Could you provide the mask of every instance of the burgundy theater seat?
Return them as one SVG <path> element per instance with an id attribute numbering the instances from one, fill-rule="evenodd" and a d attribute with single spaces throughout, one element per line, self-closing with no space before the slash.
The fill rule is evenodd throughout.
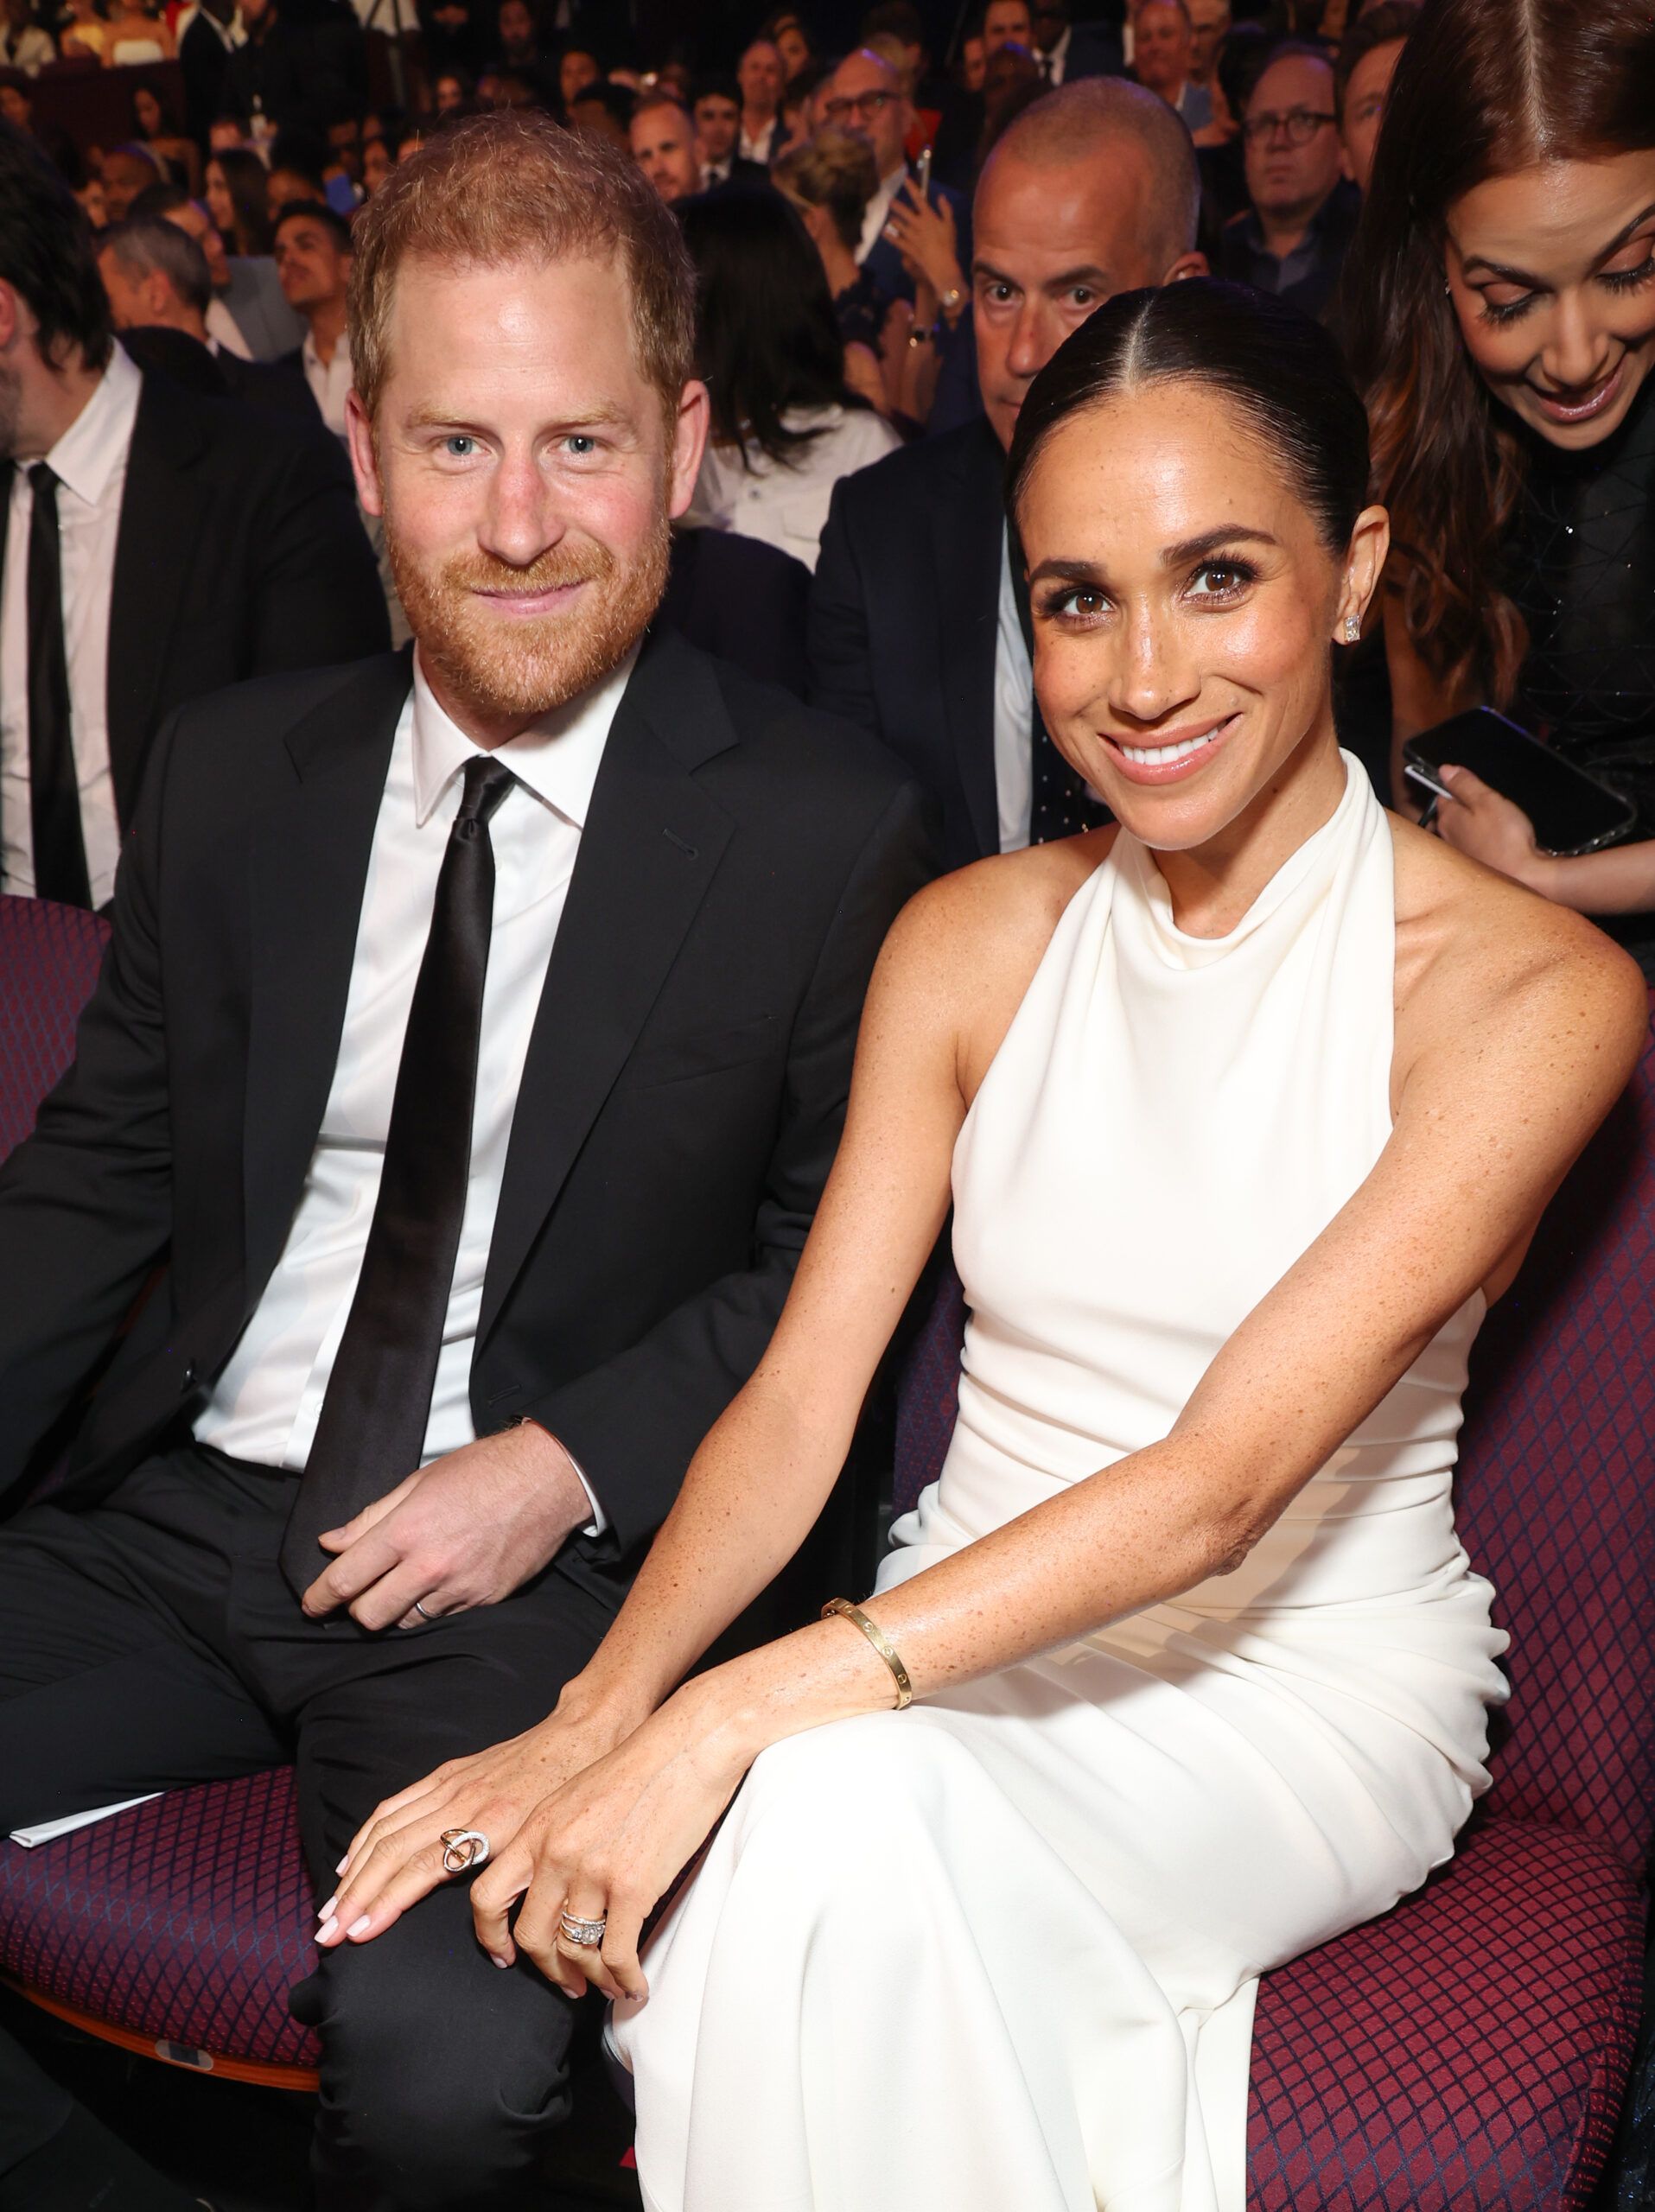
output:
<path id="1" fill-rule="evenodd" d="M 287 2015 L 286 1988 L 314 1969 L 312 1897 L 300 1854 L 290 1770 L 181 1790 L 30 1852 L 0 1838 L 0 1974 L 35 2002 L 123 2046 L 243 2079 L 293 2088 L 315 2087 L 315 2038 Z M 0 1159 L 31 1132 L 40 1102 L 72 1060 L 76 1020 L 97 979 L 109 925 L 80 908 L 0 896 Z"/>
<path id="2" fill-rule="evenodd" d="M 1249 2119 L 1250 2202 L 1263 2212 L 1564 2212 L 1585 2204 L 1608 2151 L 1637 2030 L 1644 1939 L 1643 1871 L 1655 1820 L 1655 1046 L 1551 1205 L 1515 1287 L 1491 1316 L 1475 1347 L 1456 1490 L 1459 1527 L 1473 1562 L 1496 1585 L 1496 1619 L 1511 1631 L 1512 1700 L 1498 1724 L 1492 1783 L 1450 1864 L 1391 1912 L 1263 1979 L 1257 2005 Z M 895 1508 L 906 1511 L 939 1470 L 955 1420 L 964 1294 L 951 1267 L 905 1363 L 899 1399 Z"/>

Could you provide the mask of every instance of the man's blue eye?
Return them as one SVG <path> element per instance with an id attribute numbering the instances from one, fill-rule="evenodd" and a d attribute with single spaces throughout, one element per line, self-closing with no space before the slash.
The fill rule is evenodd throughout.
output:
<path id="1" fill-rule="evenodd" d="M 571 452 L 578 455 L 586 455 L 596 450 L 596 440 L 589 435 L 576 434 L 570 436 L 567 442 Z"/>
<path id="2" fill-rule="evenodd" d="M 455 435 L 449 437 L 445 442 L 446 449 L 455 458 L 468 458 L 474 449 L 475 441 L 468 435 Z"/>

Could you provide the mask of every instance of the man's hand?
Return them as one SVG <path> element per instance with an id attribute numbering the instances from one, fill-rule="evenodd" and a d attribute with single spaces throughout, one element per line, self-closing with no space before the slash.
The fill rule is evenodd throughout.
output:
<path id="1" fill-rule="evenodd" d="M 544 1568 L 571 1533 L 592 1519 L 591 1503 L 567 1452 L 548 1432 L 531 1421 L 464 1446 L 417 1471 L 341 1528 L 323 1533 L 320 1542 L 338 1556 L 303 1595 L 303 1611 L 315 1618 L 345 1605 L 360 1624 L 372 1630 L 421 1624 L 414 1601 L 421 1600 L 426 1618 L 500 1601 Z"/>

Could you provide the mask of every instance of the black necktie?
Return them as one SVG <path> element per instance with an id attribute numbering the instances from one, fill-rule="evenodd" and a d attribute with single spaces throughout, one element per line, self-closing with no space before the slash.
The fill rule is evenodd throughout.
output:
<path id="1" fill-rule="evenodd" d="M 1091 797 L 1085 780 L 1056 748 L 1044 725 L 1037 697 L 1031 696 L 1032 741 L 1031 844 L 1039 844 L 1105 825 L 1115 818 L 1105 804 Z M 1032 616 L 1022 549 L 1014 531 L 1009 540 L 1008 554 L 1020 623 L 1032 666 L 1034 657 Z"/>
<path id="2" fill-rule="evenodd" d="M 27 575 L 29 745 L 32 844 L 35 895 L 88 908 L 92 903 L 81 824 L 78 780 L 73 745 L 70 699 L 62 612 L 60 552 L 56 499 L 57 479 L 47 462 L 38 461 L 29 468 L 32 500 Z"/>
<path id="3" fill-rule="evenodd" d="M 391 1112 L 379 1189 L 354 1297 L 328 1384 L 308 1462 L 281 1548 L 280 1567 L 296 1593 L 302 1593 L 330 1561 L 317 1539 L 396 1486 L 420 1465 L 465 1209 L 484 988 L 490 945 L 495 873 L 487 823 L 514 781 L 507 767 L 480 757 L 465 768 L 463 794 L 437 881 L 430 929 L 411 1001 Z"/>

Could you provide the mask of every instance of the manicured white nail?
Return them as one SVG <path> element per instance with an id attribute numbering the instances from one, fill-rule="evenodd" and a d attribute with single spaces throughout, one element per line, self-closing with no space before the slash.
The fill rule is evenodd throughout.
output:
<path id="1" fill-rule="evenodd" d="M 325 1921 L 332 1917 L 338 1901 L 336 1893 L 317 1909 L 317 1916 L 319 1920 Z"/>
<path id="2" fill-rule="evenodd" d="M 337 1921 L 334 1918 L 328 1918 L 317 1930 L 316 1941 L 320 1943 L 328 1943 L 337 1931 Z"/>
<path id="3" fill-rule="evenodd" d="M 351 1939 L 355 1939 L 366 1934 L 371 1924 L 371 1916 L 364 1915 L 354 1923 L 347 1932 Z"/>
<path id="4" fill-rule="evenodd" d="M 336 1865 L 335 1872 L 336 1875 L 343 1875 L 349 1863 L 348 1854 Z"/>
<path id="5" fill-rule="evenodd" d="M 495 1955 L 491 1955 L 493 1961 L 496 1967 L 504 1969 L 507 1967 L 510 1962 L 505 1958 Z"/>

